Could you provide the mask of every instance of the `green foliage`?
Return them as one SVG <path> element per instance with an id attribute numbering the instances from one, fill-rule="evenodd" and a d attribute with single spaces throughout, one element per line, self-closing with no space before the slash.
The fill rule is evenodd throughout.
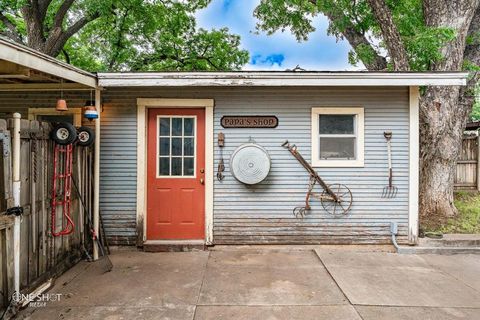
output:
<path id="1" fill-rule="evenodd" d="M 69 10 L 64 23 L 64 29 L 83 16 L 99 16 L 69 38 L 59 57 L 74 65 L 87 70 L 98 71 L 161 70 L 239 70 L 249 59 L 247 51 L 240 49 L 240 36 L 229 34 L 228 29 L 212 30 L 197 29 L 194 12 L 208 5 L 211 0 L 191 0 L 187 1 L 169 0 L 152 0 L 148 1 L 138 0 L 76 0 Z M 4 12 L 12 22 L 14 15 L 20 21 L 15 21 L 18 30 L 25 38 L 26 34 L 20 11 L 23 4 L 18 1 L 0 0 L 0 8 L 9 8 Z M 50 32 L 57 12 L 64 1 L 53 0 L 49 6 L 44 22 L 45 36 Z M 0 24 L 0 31 L 6 27 Z"/>
<path id="2" fill-rule="evenodd" d="M 480 233 L 480 194 L 476 193 L 458 192 L 455 196 L 455 205 L 458 210 L 458 215 L 454 218 L 448 220 L 440 229 L 443 233 Z"/>
<path id="3" fill-rule="evenodd" d="M 477 85 L 476 92 L 475 91 L 476 100 L 475 104 L 473 106 L 472 112 L 470 118 L 474 121 L 480 121 L 480 85 Z"/>
<path id="4" fill-rule="evenodd" d="M 258 18 L 257 29 L 272 33 L 279 30 L 284 31 L 288 29 L 296 36 L 298 41 L 304 41 L 308 39 L 309 34 L 315 30 L 312 24 L 312 19 L 321 13 L 328 17 L 330 22 L 328 33 L 335 36 L 339 39 L 343 38 L 347 29 L 352 29 L 369 40 L 369 44 L 359 44 L 349 55 L 349 62 L 354 65 L 360 62 L 366 63 L 372 61 L 376 55 L 386 52 L 386 47 L 381 38 L 380 28 L 376 21 L 366 0 L 319 0 L 315 1 L 305 0 L 288 0 L 282 1 L 262 0 L 253 14 Z M 432 28 L 425 26 L 422 8 L 422 0 L 386 0 L 390 8 L 395 22 L 404 42 L 410 62 L 411 69 L 417 71 L 431 70 L 432 65 L 442 60 L 441 48 L 448 42 L 454 40 L 456 35 L 452 30 L 445 28 Z"/>

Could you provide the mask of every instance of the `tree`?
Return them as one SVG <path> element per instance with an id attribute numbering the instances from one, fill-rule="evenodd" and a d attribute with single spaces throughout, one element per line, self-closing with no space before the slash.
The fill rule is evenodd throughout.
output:
<path id="1" fill-rule="evenodd" d="M 343 0 L 262 0 L 261 4 L 256 8 L 254 14 L 259 20 L 256 28 L 272 33 L 276 31 L 289 29 L 300 41 L 308 39 L 309 34 L 313 31 L 312 18 L 319 14 L 325 15 L 329 20 L 328 33 L 348 41 L 352 48 L 348 59 L 353 65 L 361 61 L 368 70 L 421 71 L 456 71 L 463 70 L 478 71 L 480 64 L 480 15 L 479 0 Z M 430 87 L 424 88 L 420 103 L 420 138 L 421 142 L 420 161 L 420 215 L 423 220 L 431 220 L 457 214 L 453 202 L 453 182 L 455 171 L 455 163 L 459 156 L 463 129 L 474 104 L 473 89 L 479 78 L 478 73 L 472 72 L 467 88 L 453 87 Z"/>
<path id="2" fill-rule="evenodd" d="M 0 0 L 0 34 L 49 55 L 63 59 L 79 67 L 94 71 L 137 70 L 221 70 L 238 69 L 248 61 L 248 52 L 240 49 L 240 40 L 238 36 L 229 34 L 227 29 L 213 30 L 209 31 L 197 28 L 193 12 L 206 6 L 211 0 L 176 1 L 172 0 L 154 0 L 150 1 L 134 0 Z"/>

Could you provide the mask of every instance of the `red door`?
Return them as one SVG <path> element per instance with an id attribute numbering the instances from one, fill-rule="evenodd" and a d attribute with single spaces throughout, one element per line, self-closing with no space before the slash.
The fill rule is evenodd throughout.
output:
<path id="1" fill-rule="evenodd" d="M 147 240 L 186 239 L 204 239 L 205 203 L 204 173 L 205 163 L 205 109 L 163 109 L 149 109 L 148 118 L 147 175 Z"/>

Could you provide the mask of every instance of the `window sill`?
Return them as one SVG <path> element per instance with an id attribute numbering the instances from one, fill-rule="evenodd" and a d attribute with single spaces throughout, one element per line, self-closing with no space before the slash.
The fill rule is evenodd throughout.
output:
<path id="1" fill-rule="evenodd" d="M 351 167 L 353 168 L 364 167 L 364 161 L 362 160 L 318 160 L 312 162 L 312 167 L 316 168 L 317 167 L 321 167 L 334 168 L 332 167 L 345 168 Z"/>

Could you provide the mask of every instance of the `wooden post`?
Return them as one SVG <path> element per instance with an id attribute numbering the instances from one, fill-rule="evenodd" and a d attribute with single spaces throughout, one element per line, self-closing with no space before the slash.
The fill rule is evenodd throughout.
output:
<path id="1" fill-rule="evenodd" d="M 17 112 L 12 115 L 14 120 L 13 125 L 12 159 L 13 157 L 13 197 L 14 207 L 20 207 L 20 192 L 21 188 L 20 175 L 20 137 L 21 115 Z M 15 215 L 13 237 L 14 247 L 13 251 L 14 279 L 14 292 L 20 294 L 20 231 L 21 217 Z"/>
<path id="2" fill-rule="evenodd" d="M 93 196 L 94 200 L 93 221 L 93 226 L 96 238 L 99 236 L 99 196 L 100 174 L 100 129 L 101 107 L 101 98 L 100 89 L 96 88 L 95 91 L 95 106 L 98 113 L 98 117 L 95 121 L 95 145 L 94 164 L 94 192 Z M 98 245 L 95 240 L 93 243 L 93 259 L 97 261 L 99 251 Z"/>

